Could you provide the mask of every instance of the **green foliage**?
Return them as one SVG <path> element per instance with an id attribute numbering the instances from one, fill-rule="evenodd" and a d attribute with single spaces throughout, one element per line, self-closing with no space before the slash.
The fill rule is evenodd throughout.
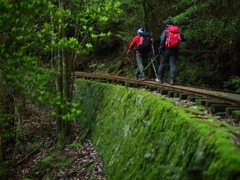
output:
<path id="1" fill-rule="evenodd" d="M 216 0 L 202 0 L 198 1 L 192 0 L 184 0 L 180 1 L 176 0 L 170 1 L 166 0 L 160 1 L 136 1 L 130 4 L 127 0 L 122 2 L 122 8 L 125 10 L 122 17 L 124 20 L 125 24 L 120 24 L 121 29 L 124 29 L 124 32 L 120 32 L 120 37 L 125 43 L 124 47 L 127 47 L 133 36 L 136 36 L 136 30 L 140 27 L 144 27 L 145 29 L 153 34 L 155 50 L 159 47 L 159 37 L 164 29 L 166 20 L 172 20 L 181 30 L 187 37 L 187 41 L 181 45 L 182 57 L 182 62 L 190 66 L 181 69 L 182 75 L 186 73 L 186 77 L 180 77 L 187 79 L 190 70 L 192 66 L 200 68 L 202 64 L 207 67 L 206 71 L 192 70 L 191 78 L 200 79 L 201 83 L 197 81 L 193 80 L 189 82 L 193 85 L 200 85 L 222 88 L 224 79 L 227 79 L 231 76 L 235 75 L 240 76 L 238 69 L 240 68 L 238 61 L 240 54 L 239 47 L 240 37 L 235 35 L 240 31 L 239 18 L 239 12 L 240 2 L 236 0 L 227 1 L 227 0 L 220 1 Z M 228 69 L 227 74 L 225 69 Z"/>
<path id="2" fill-rule="evenodd" d="M 86 54 L 90 51 L 85 51 L 86 49 L 93 50 L 93 45 L 94 45 L 100 41 L 111 35 L 111 32 L 105 32 L 104 27 L 109 23 L 109 19 L 112 18 L 117 18 L 119 13 L 121 13 L 121 11 L 118 7 L 120 6 L 120 2 L 116 1 L 117 2 L 111 1 L 98 1 L 98 4 L 94 1 L 89 1 L 85 0 L 82 3 L 78 3 L 71 7 L 68 11 L 71 12 L 69 16 L 67 16 L 68 20 L 65 16 L 65 21 L 67 20 L 72 23 L 66 24 L 66 27 L 73 27 L 76 29 L 80 36 L 79 36 L 82 40 L 80 46 L 81 44 L 81 48 L 78 44 L 78 48 L 81 49 L 82 54 Z M 61 11 L 61 15 L 58 12 L 59 16 L 65 15 L 65 11 Z M 88 41 L 87 43 L 86 41 L 86 37 Z M 51 27 L 53 26 L 49 26 L 47 27 Z"/>
<path id="3" fill-rule="evenodd" d="M 93 68 L 95 68 L 100 69 L 104 67 L 105 65 L 105 63 L 100 63 L 102 64 L 93 64 L 88 67 Z"/>
<path id="4" fill-rule="evenodd" d="M 56 108 L 57 118 L 61 118 L 68 122 L 81 112 L 80 106 L 71 103 L 72 80 L 70 78 L 70 72 L 74 70 L 76 59 L 94 50 L 94 46 L 111 35 L 110 31 L 106 30 L 105 26 L 108 24 L 111 18 L 117 18 L 122 10 L 119 10 L 120 2 L 116 1 L 106 0 L 102 1 L 88 0 L 79 1 L 79 0 L 62 1 L 32 0 L 21 0 L 16 3 L 12 3 L 12 1 L 0 1 L 2 23 L 0 29 L 1 46 L 0 62 L 1 66 L 0 71 L 0 83 L 1 87 L 0 92 L 7 92 L 10 97 L 14 97 L 14 100 L 19 99 L 29 99 L 36 104 L 44 105 L 44 107 L 52 107 Z"/>
<path id="5" fill-rule="evenodd" d="M 100 72 L 101 70 L 105 65 L 105 63 L 102 63 L 98 64 L 93 64 L 88 67 L 93 68 L 94 68 L 96 73 Z"/>
<path id="6" fill-rule="evenodd" d="M 63 112 L 66 112 L 65 114 L 63 113 L 62 118 L 65 120 L 70 121 L 74 119 L 81 114 L 82 108 L 80 104 L 79 103 L 75 103 L 69 102 L 65 99 L 67 98 L 62 98 L 62 97 L 58 92 L 58 94 L 55 98 L 51 99 L 50 98 L 50 103 L 53 108 L 54 106 L 54 109 L 60 109 L 62 113 Z M 56 112 L 54 110 L 52 113 L 53 116 L 57 116 Z M 48 97 L 47 95 L 44 99 L 44 100 L 48 99 Z M 46 93 L 45 93 L 46 95 L 48 94 Z"/>
<path id="7" fill-rule="evenodd" d="M 240 92 L 240 77 L 236 76 L 231 76 L 228 81 L 224 82 L 224 86 L 226 89 L 233 90 L 237 92 Z"/>
<path id="8" fill-rule="evenodd" d="M 51 162 L 51 158 L 53 157 L 50 156 L 48 156 L 42 159 L 42 160 L 38 162 L 37 166 L 37 170 L 41 173 L 50 169 Z"/>
<path id="9" fill-rule="evenodd" d="M 0 120 L 1 134 L 0 134 L 2 139 L 2 143 L 4 143 L 4 144 L 11 139 L 15 139 L 16 127 L 12 126 L 13 122 L 13 115 L 8 113 L 7 111 L 6 113 L 0 105 Z M 10 149 L 6 149 L 7 152 Z M 8 148 L 13 148 L 9 146 Z"/>
<path id="10" fill-rule="evenodd" d="M 239 33 L 240 27 L 238 22 L 239 20 L 236 14 L 240 5 L 239 1 L 221 1 L 221 3 L 216 0 L 207 0 L 197 1 L 185 0 L 176 2 L 174 7 L 182 9 L 181 13 L 171 18 L 175 23 L 180 26 L 187 37 L 187 42 L 184 43 L 183 51 L 185 52 L 184 61 L 189 61 L 193 58 L 198 61 L 192 62 L 195 63 L 201 61 L 205 62 L 209 66 L 214 66 L 215 76 L 212 75 L 212 70 L 208 71 L 202 77 L 202 74 L 196 72 L 196 76 L 202 79 L 202 82 L 207 85 L 213 86 L 217 86 L 219 88 L 223 87 L 223 83 L 219 82 L 218 79 L 225 79 L 232 75 L 237 75 L 239 74 L 237 70 L 239 67 L 237 60 L 239 56 L 239 37 L 235 37 L 238 31 Z M 231 74 L 226 74 L 224 69 L 231 69 Z M 211 83 L 211 84 L 207 81 L 205 81 L 209 79 L 215 79 L 211 81 L 216 82 L 215 84 Z"/>
<path id="11" fill-rule="evenodd" d="M 87 169 L 88 172 L 96 167 L 95 166 L 94 164 L 93 164 L 91 164 Z"/>
<path id="12" fill-rule="evenodd" d="M 178 82 L 181 84 L 193 85 L 193 84 L 197 86 L 213 86 L 211 83 L 212 77 L 214 77 L 216 73 L 215 65 L 214 64 L 210 64 L 206 61 L 202 61 L 196 62 L 196 60 L 192 59 L 188 61 L 184 60 L 179 61 L 181 62 L 177 62 L 178 64 L 178 72 L 179 70 L 178 77 Z"/>
<path id="13" fill-rule="evenodd" d="M 48 72 L 43 66 L 39 55 L 41 47 L 41 40 L 34 34 L 38 33 L 40 28 L 38 24 L 42 19 L 42 16 L 38 16 L 47 10 L 46 1 L 21 1 L 18 3 L 10 3 L 7 1 L 1 1 L 2 12 L 1 16 L 2 22 L 1 33 L 5 35 L 3 39 L 1 35 L 2 40 L 0 44 L 1 48 L 0 60 L 1 66 L 0 70 L 1 76 L 1 92 L 7 92 L 11 97 L 15 97 L 15 99 L 27 97 L 31 99 L 35 95 L 34 92 L 37 92 L 38 88 L 44 85 L 48 80 L 46 79 Z M 32 18 L 36 16 L 39 18 Z"/>
<path id="14" fill-rule="evenodd" d="M 72 161 L 72 158 L 68 158 L 67 156 L 62 156 L 58 154 L 57 155 L 59 158 L 58 159 L 55 157 L 56 155 L 50 156 L 48 156 L 44 157 L 41 161 L 38 162 L 37 166 L 33 171 L 33 172 L 38 171 L 40 171 L 37 173 L 43 173 L 48 171 L 53 168 L 65 168 L 63 167 L 71 165 Z"/>
<path id="15" fill-rule="evenodd" d="M 49 156 L 44 158 L 40 161 L 40 162 L 44 163 L 49 164 L 51 159 L 51 156 Z"/>
<path id="16" fill-rule="evenodd" d="M 81 148 L 82 147 L 82 143 L 80 142 L 74 142 L 74 143 L 67 145 L 71 147 Z"/>

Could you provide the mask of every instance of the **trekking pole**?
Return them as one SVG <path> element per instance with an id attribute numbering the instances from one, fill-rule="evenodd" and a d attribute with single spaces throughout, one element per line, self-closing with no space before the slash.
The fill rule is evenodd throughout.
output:
<path id="1" fill-rule="evenodd" d="M 154 63 L 152 63 L 153 67 L 156 77 L 157 79 L 157 74 L 156 69 Z M 152 42 L 152 46 L 153 56 L 155 56 L 154 44 Z"/>
<path id="2" fill-rule="evenodd" d="M 152 63 L 153 67 L 156 77 L 157 79 L 157 74 L 156 69 L 154 63 Z"/>
<path id="3" fill-rule="evenodd" d="M 160 53 L 158 53 L 151 61 L 145 68 L 144 70 L 146 70 L 149 66 L 150 65 L 152 64 L 154 60 L 158 57 Z M 155 71 L 156 71 L 156 70 L 155 69 Z"/>

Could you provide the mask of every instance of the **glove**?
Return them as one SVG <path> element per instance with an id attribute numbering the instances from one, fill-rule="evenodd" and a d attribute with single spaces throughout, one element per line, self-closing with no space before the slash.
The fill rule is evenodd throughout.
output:
<path id="1" fill-rule="evenodd" d="M 163 50 L 159 50 L 159 53 L 162 54 L 163 52 Z"/>

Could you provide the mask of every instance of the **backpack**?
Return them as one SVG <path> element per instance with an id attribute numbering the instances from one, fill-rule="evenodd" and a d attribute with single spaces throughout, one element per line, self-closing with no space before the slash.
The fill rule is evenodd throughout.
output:
<path id="1" fill-rule="evenodd" d="M 180 47 L 180 44 L 182 40 L 181 38 L 181 34 L 179 28 L 176 26 L 169 26 L 166 30 L 166 36 L 165 47 L 169 48 L 170 47 L 174 46 L 176 47 Z"/>
<path id="2" fill-rule="evenodd" d="M 148 32 L 142 32 L 144 33 L 140 33 L 138 41 L 138 45 L 136 50 L 141 53 L 145 54 L 150 52 L 151 51 L 151 47 L 152 43 L 151 34 Z"/>

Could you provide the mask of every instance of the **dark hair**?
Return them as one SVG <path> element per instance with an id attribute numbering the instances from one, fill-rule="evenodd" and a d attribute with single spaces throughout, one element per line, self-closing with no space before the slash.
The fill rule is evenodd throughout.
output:
<path id="1" fill-rule="evenodd" d="M 167 21 L 166 24 L 168 26 L 173 25 L 175 24 L 171 21 Z"/>

